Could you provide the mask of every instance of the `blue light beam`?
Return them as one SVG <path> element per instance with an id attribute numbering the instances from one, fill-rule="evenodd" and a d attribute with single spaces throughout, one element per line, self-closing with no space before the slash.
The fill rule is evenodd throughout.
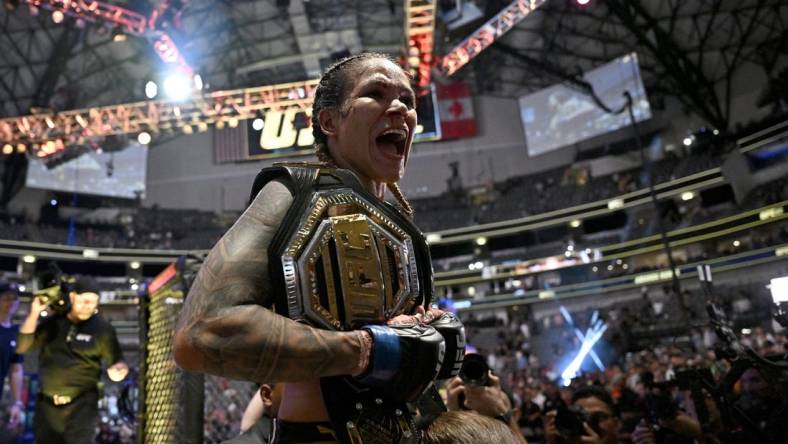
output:
<path id="1" fill-rule="evenodd" d="M 587 331 L 580 348 L 576 356 L 568 366 L 564 370 L 561 374 L 562 382 L 563 386 L 568 386 L 573 378 L 576 377 L 579 370 L 586 356 L 590 353 L 593 346 L 599 341 L 606 330 L 607 326 L 604 322 L 599 321 L 587 330 Z"/>

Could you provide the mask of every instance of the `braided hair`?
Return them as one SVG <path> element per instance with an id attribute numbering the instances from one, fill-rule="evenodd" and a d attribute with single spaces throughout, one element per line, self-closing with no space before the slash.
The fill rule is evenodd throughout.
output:
<path id="1" fill-rule="evenodd" d="M 365 52 L 341 59 L 330 66 L 325 72 L 321 78 L 316 91 L 312 109 L 311 122 L 317 159 L 329 165 L 337 166 L 328 149 L 328 138 L 322 130 L 318 118 L 319 112 L 323 110 L 341 110 L 347 94 L 349 73 L 356 67 L 368 60 L 377 59 L 388 60 L 396 64 L 396 61 L 389 56 L 384 54 L 371 52 Z M 386 184 L 387 188 L 397 201 L 403 212 L 410 216 L 415 213 L 396 182 Z"/>

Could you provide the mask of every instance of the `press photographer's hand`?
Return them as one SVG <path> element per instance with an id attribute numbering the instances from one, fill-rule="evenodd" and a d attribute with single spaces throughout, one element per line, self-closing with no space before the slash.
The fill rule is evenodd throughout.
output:
<path id="1" fill-rule="evenodd" d="M 499 378 L 495 376 L 490 371 L 489 376 L 490 382 L 488 386 L 478 386 L 464 383 L 459 377 L 452 378 L 447 385 L 447 408 L 450 410 L 460 410 L 462 409 L 473 410 L 483 415 L 491 417 L 497 417 L 510 411 L 512 407 L 508 398 L 501 388 Z"/>

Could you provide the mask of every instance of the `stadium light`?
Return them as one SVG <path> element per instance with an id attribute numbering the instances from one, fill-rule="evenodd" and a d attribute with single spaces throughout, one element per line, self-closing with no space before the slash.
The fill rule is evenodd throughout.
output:
<path id="1" fill-rule="evenodd" d="M 163 83 L 163 88 L 164 92 L 171 100 L 178 101 L 183 101 L 189 98 L 192 92 L 191 81 L 187 76 L 182 73 L 170 73 L 165 79 Z"/>
<path id="2" fill-rule="evenodd" d="M 152 138 L 150 134 L 144 131 L 140 133 L 139 134 L 137 138 L 138 142 L 143 145 L 147 145 L 151 142 Z"/>
<path id="3" fill-rule="evenodd" d="M 769 286 L 772 296 L 773 302 L 777 304 L 788 302 L 788 276 L 784 277 L 776 278 L 770 280 L 770 286 Z"/>
<path id="4" fill-rule="evenodd" d="M 146 83 L 145 88 L 145 94 L 148 99 L 153 99 L 157 96 L 158 92 L 158 87 L 156 83 L 151 80 Z"/>

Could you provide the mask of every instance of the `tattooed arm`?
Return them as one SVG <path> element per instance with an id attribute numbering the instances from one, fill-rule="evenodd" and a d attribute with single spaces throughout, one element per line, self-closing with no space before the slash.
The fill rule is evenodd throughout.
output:
<path id="1" fill-rule="evenodd" d="M 292 382 L 313 380 L 322 376 L 360 373 L 363 339 L 360 332 L 338 332 L 315 329 L 279 315 L 264 307 L 270 305 L 273 297 L 268 269 L 267 249 L 293 199 L 286 187 L 278 182 L 271 182 L 264 187 L 249 207 L 210 252 L 189 292 L 179 319 L 173 343 L 175 361 L 184 369 L 259 382 Z"/>

